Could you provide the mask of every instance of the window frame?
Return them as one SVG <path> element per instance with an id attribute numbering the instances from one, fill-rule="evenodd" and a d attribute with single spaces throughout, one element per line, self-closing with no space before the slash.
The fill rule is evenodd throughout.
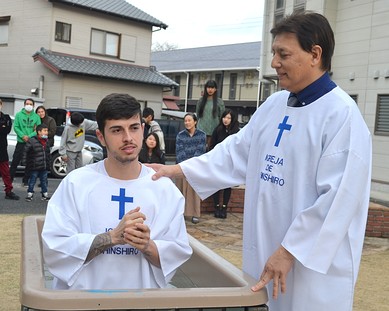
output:
<path id="1" fill-rule="evenodd" d="M 90 47 L 90 54 L 106 56 L 106 57 L 119 58 L 120 56 L 120 50 L 121 36 L 120 34 L 95 28 L 91 28 Z M 93 43 L 94 33 L 98 33 L 104 36 L 104 42 L 101 42 L 104 49 L 104 51 L 94 51 L 92 50 L 94 46 Z M 107 46 L 107 36 L 113 36 L 117 37 L 116 54 L 112 54 L 108 53 L 108 50 L 109 46 Z M 99 39 L 96 36 L 95 39 Z"/>
<path id="2" fill-rule="evenodd" d="M 230 73 L 230 75 L 229 80 L 230 78 L 229 85 L 229 100 L 236 100 L 236 98 L 238 83 L 237 85 L 238 79 L 238 74 L 236 73 Z"/>
<path id="3" fill-rule="evenodd" d="M 11 16 L 0 16 L 0 27 L 3 28 L 4 28 L 3 35 L 4 33 L 4 38 L 1 38 L 1 35 L 0 37 L 0 46 L 4 46 L 8 45 L 9 39 L 9 22 L 11 18 Z M 0 33 L 1 34 L 1 30 Z"/>
<path id="4" fill-rule="evenodd" d="M 389 94 L 378 94 L 377 97 L 376 113 L 374 130 L 374 134 L 378 136 L 389 136 Z"/>
<path id="5" fill-rule="evenodd" d="M 72 28 L 72 24 L 67 23 L 59 21 L 56 21 L 55 28 L 55 41 L 60 42 L 71 44 L 71 36 Z M 68 39 L 65 39 L 66 35 L 68 35 Z M 68 33 L 66 33 L 67 27 L 68 29 Z"/>

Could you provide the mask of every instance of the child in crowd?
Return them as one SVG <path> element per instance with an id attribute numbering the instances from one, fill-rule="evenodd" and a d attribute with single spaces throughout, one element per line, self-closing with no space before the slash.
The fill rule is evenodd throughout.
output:
<path id="1" fill-rule="evenodd" d="M 30 177 L 28 183 L 28 187 L 26 201 L 30 202 L 33 198 L 34 192 L 34 187 L 37 179 L 39 176 L 42 196 L 42 200 L 46 201 L 50 199 L 47 190 L 47 176 L 50 169 L 50 147 L 48 141 L 48 126 L 45 124 L 41 124 L 36 127 L 37 136 L 33 136 L 27 141 L 25 150 L 26 154 L 27 161 L 27 165 L 30 171 Z"/>
<path id="2" fill-rule="evenodd" d="M 66 171 L 67 169 L 67 174 L 73 170 L 82 166 L 82 152 L 85 142 L 85 135 L 86 131 L 92 130 L 96 130 L 98 127 L 96 121 L 89 120 L 84 118 L 82 114 L 77 112 L 73 112 L 70 117 L 69 121 L 66 125 L 61 137 L 61 141 L 59 150 L 59 154 L 62 156 L 62 160 L 67 163 Z"/>

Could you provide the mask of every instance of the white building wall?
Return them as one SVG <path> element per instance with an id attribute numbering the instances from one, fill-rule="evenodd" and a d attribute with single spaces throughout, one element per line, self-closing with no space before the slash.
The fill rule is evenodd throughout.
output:
<path id="1" fill-rule="evenodd" d="M 7 93 L 12 93 L 31 96 L 31 89 L 38 86 L 39 82 L 40 72 L 36 72 L 32 56 L 34 52 L 40 49 L 40 47 L 49 45 L 50 29 L 51 3 L 47 1 L 33 0 L 2 0 L 0 7 L 0 16 L 11 16 L 9 23 L 9 39 L 8 44 L 0 46 L 0 66 L 2 73 L 0 76 L 0 92 Z"/>
<path id="2" fill-rule="evenodd" d="M 50 49 L 59 52 L 86 57 L 92 57 L 97 59 L 108 60 L 107 57 L 101 57 L 95 54 L 90 55 L 91 28 L 96 29 L 131 37 L 135 40 L 135 61 L 126 61 L 115 58 L 111 59 L 116 62 L 121 62 L 129 64 L 134 64 L 147 67 L 150 66 L 150 58 L 152 38 L 151 26 L 134 23 L 128 21 L 122 22 L 118 22 L 117 18 L 112 18 L 107 15 L 95 12 L 91 14 L 86 15 L 84 10 L 76 9 L 66 5 L 55 4 L 51 20 L 51 36 Z M 55 41 L 54 36 L 56 21 L 71 24 L 71 44 Z M 129 45 L 128 49 L 133 49 Z"/>

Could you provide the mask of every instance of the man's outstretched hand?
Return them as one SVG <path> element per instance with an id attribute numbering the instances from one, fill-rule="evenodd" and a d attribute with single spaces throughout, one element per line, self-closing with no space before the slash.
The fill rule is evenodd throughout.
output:
<path id="1" fill-rule="evenodd" d="M 155 164 L 145 164 L 146 166 L 151 168 L 155 170 L 156 172 L 152 177 L 153 180 L 157 180 L 161 177 L 167 177 L 171 178 L 176 177 L 183 177 L 183 173 L 179 165 L 178 164 L 174 165 L 169 165 L 157 164 L 153 163 Z"/>

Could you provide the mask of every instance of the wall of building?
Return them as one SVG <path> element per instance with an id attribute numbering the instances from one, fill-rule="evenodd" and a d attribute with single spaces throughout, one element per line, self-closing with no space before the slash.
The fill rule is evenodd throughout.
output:
<path id="1" fill-rule="evenodd" d="M 150 58 L 152 38 L 151 26 L 145 25 L 139 23 L 131 22 L 127 20 L 119 21 L 118 18 L 111 17 L 108 15 L 95 12 L 91 15 L 88 11 L 66 5 L 54 4 L 52 19 L 50 21 L 51 23 L 50 50 L 86 57 L 92 57 L 97 59 L 110 60 L 109 58 L 90 53 L 91 29 L 96 29 L 114 33 L 130 37 L 134 40 L 134 46 L 127 46 L 126 49 L 130 50 L 134 49 L 135 53 L 134 61 L 127 61 L 116 58 L 112 58 L 113 61 L 139 65 L 149 67 L 150 65 Z M 56 41 L 54 36 L 56 21 L 71 24 L 72 28 L 71 33 L 71 44 Z"/>
<path id="2" fill-rule="evenodd" d="M 36 72 L 32 56 L 34 52 L 38 50 L 43 46 L 48 46 L 50 41 L 51 27 L 51 4 L 49 1 L 33 0 L 25 1 L 21 0 L 2 0 L 0 7 L 0 16 L 11 16 L 9 23 L 9 39 L 8 44 L 0 46 L 0 67 L 3 74 L 0 75 L 0 92 L 26 95 L 31 97 L 31 89 L 37 86 L 39 82 L 40 72 Z"/>

